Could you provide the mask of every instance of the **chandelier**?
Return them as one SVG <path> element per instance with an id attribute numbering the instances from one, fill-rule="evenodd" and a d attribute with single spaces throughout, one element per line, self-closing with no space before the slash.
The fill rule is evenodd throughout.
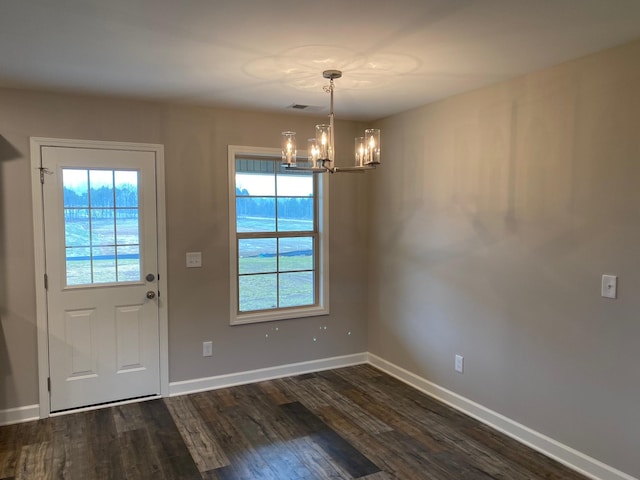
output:
<path id="1" fill-rule="evenodd" d="M 330 81 L 328 86 L 323 87 L 324 91 L 330 94 L 330 103 L 329 124 L 315 125 L 315 137 L 308 140 L 307 150 L 308 158 L 303 166 L 297 163 L 296 133 L 291 131 L 282 132 L 282 164 L 288 169 L 302 170 L 317 173 L 357 172 L 375 168 L 380 162 L 380 129 L 366 129 L 363 137 L 356 137 L 355 141 L 354 166 L 348 167 L 336 167 L 334 163 L 335 148 L 334 143 L 334 80 L 342 77 L 342 72 L 338 70 L 325 70 L 322 76 Z"/>

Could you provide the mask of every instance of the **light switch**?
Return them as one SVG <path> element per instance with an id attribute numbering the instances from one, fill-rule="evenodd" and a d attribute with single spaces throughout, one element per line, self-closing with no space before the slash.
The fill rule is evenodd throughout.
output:
<path id="1" fill-rule="evenodd" d="M 601 294 L 602 297 L 610 298 L 614 299 L 617 298 L 617 276 L 611 275 L 602 275 L 602 279 Z"/>
<path id="2" fill-rule="evenodd" d="M 202 265 L 202 257 L 201 252 L 187 252 L 186 255 L 186 267 L 188 268 L 192 268 L 201 267 Z"/>

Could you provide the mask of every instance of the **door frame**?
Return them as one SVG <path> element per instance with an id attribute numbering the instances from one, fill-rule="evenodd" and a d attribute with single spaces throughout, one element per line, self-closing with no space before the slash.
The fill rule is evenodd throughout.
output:
<path id="1" fill-rule="evenodd" d="M 81 140 L 38 137 L 30 137 L 33 224 L 34 232 L 35 274 L 38 368 L 39 418 L 46 418 L 51 415 L 48 382 L 50 367 L 49 363 L 47 294 L 44 282 L 46 270 L 44 216 L 44 201 L 41 180 L 41 174 L 46 177 L 46 173 L 41 171 L 42 147 L 90 148 L 94 149 L 148 151 L 155 153 L 156 165 L 156 173 L 155 182 L 156 190 L 158 262 L 158 296 L 160 396 L 169 396 L 168 327 L 167 253 L 164 154 L 164 145 L 158 144 Z"/>

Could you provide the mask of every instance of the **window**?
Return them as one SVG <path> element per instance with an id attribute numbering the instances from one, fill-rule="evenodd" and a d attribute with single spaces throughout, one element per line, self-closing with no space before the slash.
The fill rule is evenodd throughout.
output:
<path id="1" fill-rule="evenodd" d="M 309 172 L 290 171 L 280 165 L 280 151 L 276 149 L 259 149 L 248 147 L 229 146 L 229 172 L 231 304 L 231 325 L 326 314 L 328 313 L 328 189 L 324 179 Z"/>

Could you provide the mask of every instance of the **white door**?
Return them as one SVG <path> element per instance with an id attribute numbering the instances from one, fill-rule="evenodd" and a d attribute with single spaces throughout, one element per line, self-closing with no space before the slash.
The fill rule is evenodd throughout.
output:
<path id="1" fill-rule="evenodd" d="M 47 290 L 48 341 L 50 378 L 50 411 L 55 411 L 156 394 L 160 394 L 159 326 L 157 280 L 158 272 L 155 170 L 155 152 L 45 146 L 41 151 L 44 172 L 43 201 Z"/>

